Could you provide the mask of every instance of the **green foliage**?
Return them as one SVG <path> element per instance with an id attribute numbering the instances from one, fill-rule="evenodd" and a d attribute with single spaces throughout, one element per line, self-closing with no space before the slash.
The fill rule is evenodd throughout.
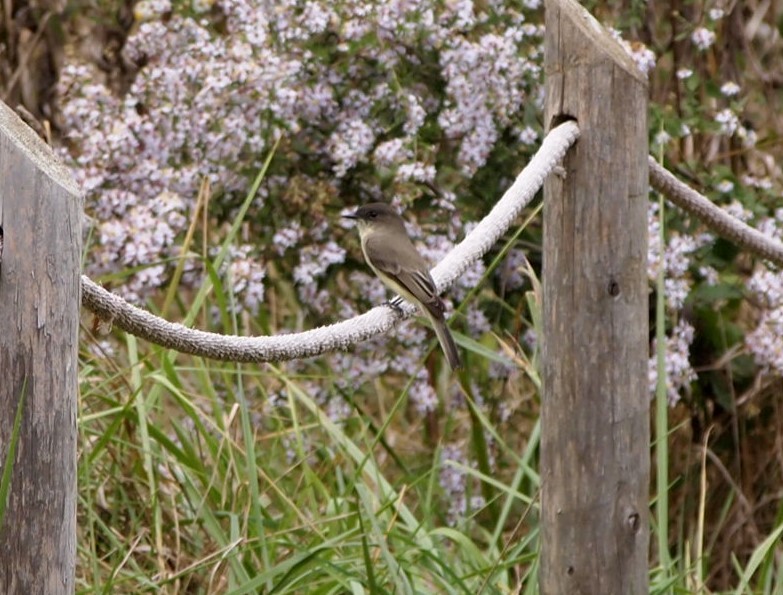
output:
<path id="1" fill-rule="evenodd" d="M 521 460 L 511 447 L 498 439 L 498 454 L 510 462 L 499 477 L 482 464 L 485 470 L 463 469 L 492 490 L 493 515 L 488 508 L 474 510 L 454 527 L 444 526 L 437 449 L 413 454 L 389 442 L 400 434 L 405 390 L 393 397 L 392 413 L 380 431 L 357 410 L 342 422 L 334 422 L 285 368 L 268 365 L 259 368 L 190 360 L 153 347 L 142 355 L 135 340 L 129 337 L 125 352 L 109 359 L 83 352 L 79 474 L 80 592 L 134 592 L 147 588 L 229 593 L 372 592 L 385 591 L 414 592 L 500 593 L 512 590 L 517 571 L 529 571 L 536 549 L 535 530 L 526 524 L 508 529 L 524 511 L 535 510 L 537 476 L 530 466 L 537 444 L 532 442 Z M 498 434 L 484 415 L 473 416 L 474 435 Z M 273 387 L 284 387 L 289 401 L 273 408 L 264 402 Z M 474 444 L 476 449 L 488 449 L 485 439 Z M 118 362 L 127 357 L 125 369 Z"/>

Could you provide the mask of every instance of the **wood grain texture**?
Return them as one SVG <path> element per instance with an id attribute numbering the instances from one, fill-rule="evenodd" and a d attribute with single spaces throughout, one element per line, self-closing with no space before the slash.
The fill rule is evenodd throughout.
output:
<path id="1" fill-rule="evenodd" d="M 3 232 L 3 250 L 0 271 L 0 466 L 4 465 L 20 396 L 25 393 L 21 430 L 13 463 L 8 505 L 0 530 L 0 593 L 72 593 L 74 589 L 76 543 L 76 432 L 77 356 L 80 300 L 81 200 L 69 172 L 60 164 L 52 152 L 7 106 L 0 101 L 0 222 Z"/>
<path id="2" fill-rule="evenodd" d="M 649 395 L 647 385 L 648 332 L 647 241 L 647 83 L 628 55 L 582 7 L 572 0 L 546 0 L 546 120 L 550 126 L 564 115 L 578 120 L 581 137 L 564 159 L 565 177 L 550 176 L 545 185 L 543 287 L 543 395 L 541 460 L 542 482 L 542 549 L 540 563 L 540 591 L 545 594 L 639 594 L 648 592 Z"/>

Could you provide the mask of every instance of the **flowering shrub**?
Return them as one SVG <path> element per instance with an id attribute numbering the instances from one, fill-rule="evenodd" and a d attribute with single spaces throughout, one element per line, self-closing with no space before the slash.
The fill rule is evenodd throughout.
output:
<path id="1" fill-rule="evenodd" d="M 295 309 L 300 307 L 314 322 L 352 315 L 387 298 L 384 288 L 360 261 L 354 229 L 339 220 L 348 207 L 371 199 L 388 200 L 406 212 L 411 234 L 426 258 L 437 262 L 497 197 L 470 190 L 478 170 L 490 171 L 499 190 L 513 178 L 538 137 L 536 118 L 540 103 L 542 29 L 521 10 L 497 2 L 481 7 L 470 2 L 396 1 L 322 3 L 313 1 L 218 0 L 212 7 L 153 0 L 136 4 L 137 27 L 123 47 L 123 60 L 136 70 L 126 94 L 110 89 L 87 64 L 72 61 L 62 69 L 59 89 L 67 154 L 86 193 L 87 209 L 95 224 L 87 272 L 94 275 L 124 272 L 125 278 L 115 289 L 134 302 L 146 299 L 168 282 L 180 253 L 178 239 L 190 224 L 203 178 L 211 185 L 209 244 L 214 247 L 275 140 L 281 139 L 275 158 L 248 215 L 248 237 L 259 238 L 259 244 L 234 247 L 224 271 L 241 308 L 256 314 L 272 281 L 265 264 L 273 261 L 282 278 L 291 279 L 300 304 L 289 311 L 291 329 L 296 324 Z M 347 388 L 389 370 L 406 373 L 416 369 L 431 346 L 426 330 L 413 321 L 398 329 L 395 339 L 404 347 L 387 350 L 395 356 L 378 361 L 380 338 L 328 359 Z M 410 395 L 415 407 L 426 414 L 439 404 L 427 373 L 415 373 Z M 489 321 L 475 299 L 464 309 L 466 331 L 476 338 L 489 330 Z M 465 274 L 448 296 L 462 300 L 486 272 L 479 262 Z M 504 134 L 522 141 L 497 156 L 492 153 Z M 200 283 L 195 254 L 189 260 L 185 283 Z M 474 194 L 472 201 L 456 206 L 457 199 Z M 305 369 L 311 363 L 298 361 L 291 367 Z"/>
<path id="2" fill-rule="evenodd" d="M 381 198 L 409 211 L 411 234 L 431 261 L 440 258 L 485 209 L 460 201 L 488 171 L 502 172 L 508 181 L 539 136 L 535 118 L 540 102 L 542 28 L 529 19 L 539 4 L 527 1 L 523 11 L 496 2 L 481 8 L 469 1 L 441 3 L 424 1 L 318 3 L 314 1 L 221 0 L 188 6 L 163 0 L 144 0 L 134 8 L 139 25 L 123 47 L 123 58 L 137 70 L 125 95 L 110 89 L 87 64 L 72 61 L 62 69 L 59 87 L 67 154 L 87 195 L 88 210 L 95 224 L 88 271 L 96 275 L 126 271 L 126 279 L 116 289 L 135 302 L 146 298 L 167 282 L 179 253 L 178 239 L 189 224 L 202 179 L 208 179 L 217 198 L 209 213 L 217 224 L 212 246 L 221 240 L 220 230 L 276 139 L 282 139 L 271 173 L 266 178 L 249 216 L 253 235 L 267 243 L 234 248 L 225 270 L 241 308 L 257 314 L 269 280 L 265 263 L 274 259 L 293 281 L 300 304 L 314 317 L 352 314 L 384 299 L 385 291 L 361 264 L 347 276 L 348 288 L 340 294 L 332 290 L 334 267 L 358 256 L 350 229 L 336 221 L 348 204 Z M 678 65 L 675 80 L 687 94 L 680 117 L 654 113 L 654 148 L 708 134 L 717 143 L 734 141 L 756 158 L 756 133 L 742 118 L 742 89 L 733 79 L 714 84 L 694 65 Z M 667 306 L 675 321 L 696 287 L 721 285 L 717 268 L 699 261 L 714 238 L 674 227 L 663 250 L 657 234 L 656 204 L 650 210 L 650 280 L 664 262 Z M 759 324 L 746 336 L 748 350 L 763 367 L 780 371 L 776 321 L 775 276 L 761 265 L 748 286 L 759 307 Z M 693 328 L 681 320 L 672 324 L 670 360 L 679 362 L 668 379 L 671 402 L 696 378 L 688 360 Z M 429 347 L 426 332 L 407 324 L 396 334 L 406 353 L 381 367 L 407 372 Z M 689 32 L 694 57 L 714 49 L 725 13 L 714 7 Z M 350 356 L 336 355 L 332 358 L 361 378 L 379 365 L 363 363 L 376 349 L 371 343 Z M 654 73 L 655 55 L 643 45 L 624 41 L 613 31 L 644 73 Z M 478 303 L 470 303 L 463 318 L 471 336 L 489 331 L 488 319 Z M 485 273 L 480 262 L 461 279 L 450 295 L 461 300 Z M 422 412 L 438 404 L 421 374 L 411 394 Z M 505 289 L 519 287 L 519 252 L 513 251 L 502 274 Z M 747 171 L 738 182 L 763 191 L 773 187 L 770 177 Z M 713 185 L 717 197 L 730 194 L 736 186 L 732 175 L 722 175 Z M 709 84 L 716 101 L 707 105 L 686 99 Z M 779 217 L 758 220 L 779 236 Z M 187 281 L 198 284 L 197 263 L 189 262 Z M 426 212 L 426 229 L 414 218 L 417 211 Z M 366 297 L 361 303 L 339 294 Z"/>
<path id="3" fill-rule="evenodd" d="M 781 217 L 774 209 L 781 184 L 780 168 L 770 166 L 777 159 L 768 147 L 760 147 L 756 126 L 760 126 L 759 114 L 765 107 L 755 101 L 741 85 L 740 70 L 718 67 L 716 61 L 736 41 L 726 35 L 730 28 L 726 11 L 709 6 L 693 10 L 674 60 L 656 72 L 660 87 L 670 92 L 662 105 L 652 104 L 651 128 L 654 153 L 662 150 L 674 162 L 683 162 L 703 192 L 734 216 L 776 238 L 781 238 Z M 695 374 L 691 359 L 705 365 L 721 358 L 733 346 L 736 355 L 722 364 L 735 384 L 731 390 L 741 391 L 749 387 L 755 372 L 744 359 L 745 352 L 764 370 L 779 374 L 783 369 L 774 363 L 777 353 L 783 352 L 783 340 L 775 332 L 776 287 L 782 277 L 759 261 L 751 271 L 744 271 L 744 261 L 734 247 L 703 232 L 702 225 L 669 208 L 666 214 L 666 247 L 660 248 L 657 204 L 650 209 L 650 280 L 654 279 L 662 261 L 665 270 L 666 300 L 670 333 L 667 343 L 667 385 L 670 402 L 677 403 L 682 395 L 691 395 L 692 382 L 697 379 L 707 394 L 723 383 L 721 369 Z M 753 60 L 762 60 L 776 52 L 763 25 L 747 32 L 747 48 L 752 48 Z M 717 331 L 715 312 L 721 312 L 723 330 Z M 656 379 L 653 354 L 651 361 L 651 388 Z M 698 353 L 691 353 L 693 341 L 699 342 Z M 720 404 L 729 409 L 734 406 L 723 398 Z"/>

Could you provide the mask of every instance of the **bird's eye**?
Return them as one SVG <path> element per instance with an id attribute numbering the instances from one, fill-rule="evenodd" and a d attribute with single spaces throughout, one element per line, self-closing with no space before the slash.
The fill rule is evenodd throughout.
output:
<path id="1" fill-rule="evenodd" d="M 376 218 L 378 213 L 375 211 L 371 211 L 368 213 L 368 217 L 372 219 Z"/>

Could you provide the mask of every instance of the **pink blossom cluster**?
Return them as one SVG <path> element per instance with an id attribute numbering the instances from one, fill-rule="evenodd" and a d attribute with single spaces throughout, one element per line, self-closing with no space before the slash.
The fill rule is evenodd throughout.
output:
<path id="1" fill-rule="evenodd" d="M 174 241 L 186 229 L 203 179 L 210 180 L 213 196 L 230 203 L 242 196 L 275 138 L 284 137 L 279 180 L 268 180 L 259 194 L 256 211 L 282 200 L 292 173 L 313 186 L 330 176 L 331 197 L 340 192 L 341 181 L 362 187 L 365 198 L 401 198 L 406 204 L 422 195 L 421 184 L 437 184 L 446 161 L 439 163 L 435 155 L 451 156 L 461 169 L 463 182 L 486 162 L 503 129 L 520 126 L 530 91 L 540 75 L 540 26 L 526 23 L 524 13 L 502 5 L 482 7 L 470 1 L 444 4 L 429 0 L 326 3 L 314 1 L 218 0 L 211 11 L 186 11 L 165 0 L 139 2 L 136 13 L 139 24 L 123 48 L 123 58 L 136 72 L 123 95 L 108 85 L 90 65 L 76 61 L 66 64 L 58 86 L 66 146 L 63 150 L 87 195 L 87 209 L 95 225 L 89 269 L 93 275 L 135 268 L 118 290 L 139 301 L 167 282 L 177 250 Z M 342 263 L 344 252 L 325 242 L 327 217 L 263 221 L 260 236 L 274 238 L 277 253 L 304 244 L 294 268 L 296 284 L 301 288 L 322 280 L 329 265 Z M 264 275 L 246 273 L 234 278 L 250 295 L 263 296 Z M 159 218 L 154 203 L 163 199 L 178 203 L 177 217 Z M 447 234 L 453 238 L 462 233 L 459 218 L 452 218 Z M 308 286 L 303 297 L 317 297 L 318 290 Z M 373 176 L 391 174 L 381 186 Z M 315 175 L 301 174 L 304 163 Z M 439 124 L 442 132 L 433 137 L 431 130 Z M 450 186 L 459 184 L 450 172 Z M 420 134 L 429 125 L 428 139 Z"/>
<path id="2" fill-rule="evenodd" d="M 658 276 L 660 267 L 663 266 L 664 276 L 665 298 L 667 306 L 673 312 L 680 311 L 693 286 L 693 279 L 690 273 L 693 255 L 699 248 L 714 241 L 714 237 L 710 234 L 705 233 L 696 236 L 683 234 L 675 231 L 669 231 L 666 235 L 665 245 L 661 246 L 660 230 L 659 207 L 657 202 L 650 202 L 648 209 L 648 249 L 647 272 L 649 281 L 654 284 Z"/>
<path id="3" fill-rule="evenodd" d="M 687 235 L 672 231 L 666 233 L 665 245 L 661 244 L 659 203 L 650 201 L 648 209 L 648 248 L 647 275 L 652 287 L 656 282 L 662 266 L 664 277 L 664 297 L 667 309 L 672 315 L 677 316 L 682 309 L 696 281 L 691 273 L 694 253 L 703 246 L 713 241 L 713 237 L 707 233 L 696 236 Z M 667 394 L 670 406 L 678 402 L 683 391 L 687 391 L 692 381 L 696 380 L 696 375 L 690 363 L 690 347 L 694 338 L 693 326 L 680 319 L 667 336 L 665 346 L 665 370 Z M 658 376 L 656 344 L 653 340 L 648 365 L 648 376 L 651 395 L 655 392 Z"/>
<path id="4" fill-rule="evenodd" d="M 609 31 L 633 60 L 637 67 L 644 75 L 648 75 L 654 68 L 656 63 L 656 58 L 655 53 L 640 42 L 630 42 L 623 38 L 621 32 L 615 29 L 610 27 Z"/>
<path id="5" fill-rule="evenodd" d="M 694 338 L 694 327 L 681 319 L 666 338 L 665 353 L 665 374 L 666 392 L 669 404 L 673 406 L 680 400 L 682 393 L 688 391 L 691 383 L 698 378 L 690 363 L 690 347 Z M 653 354 L 648 363 L 648 374 L 649 388 L 652 395 L 655 391 L 658 379 L 657 358 L 655 354 L 658 345 L 653 341 L 652 350 Z"/>
<path id="6" fill-rule="evenodd" d="M 755 326 L 746 333 L 744 341 L 745 347 L 762 370 L 783 376 L 783 274 L 760 261 L 745 285 L 745 289 L 757 311 Z M 650 203 L 649 216 L 649 239 L 648 276 L 653 283 L 663 262 L 666 306 L 675 318 L 682 311 L 685 300 L 694 288 L 696 279 L 692 270 L 695 251 L 715 240 L 709 233 L 691 236 L 673 232 L 667 233 L 666 245 L 661 249 L 657 203 Z M 680 319 L 666 338 L 666 387 L 670 404 L 676 404 L 683 393 L 687 393 L 691 382 L 697 379 L 690 362 L 690 347 L 694 338 L 694 327 Z M 778 209 L 773 216 L 754 221 L 753 214 L 736 199 L 723 208 L 729 215 L 756 228 L 764 235 L 783 243 L 783 209 Z M 703 283 L 714 285 L 720 280 L 718 273 L 712 266 L 700 266 L 697 272 Z M 654 392 L 657 380 L 657 359 L 654 341 L 648 367 L 650 390 Z"/>
<path id="7" fill-rule="evenodd" d="M 745 338 L 745 346 L 762 368 L 779 376 L 783 374 L 783 273 L 779 270 L 759 264 L 747 284 L 747 288 L 760 313 L 756 326 Z M 758 225 L 759 230 L 779 242 L 783 242 L 783 209 L 777 209 L 773 217 L 764 218 Z"/>
<path id="8" fill-rule="evenodd" d="M 537 46 L 535 42 L 542 32 L 538 27 L 521 22 L 500 33 L 486 34 L 475 40 L 456 36 L 441 54 L 441 71 L 447 83 L 446 108 L 438 115 L 438 121 L 447 136 L 459 142 L 460 147 L 457 160 L 468 177 L 485 164 L 494 145 L 503 129 L 512 122 L 512 118 L 526 97 L 529 84 L 539 79 L 540 66 L 536 61 L 520 59 L 519 52 L 520 45 Z"/>
<path id="9" fill-rule="evenodd" d="M 248 311 L 255 315 L 264 300 L 264 280 L 267 273 L 262 261 L 257 257 L 257 247 L 250 244 L 244 244 L 230 248 L 231 255 L 228 266 L 227 277 L 234 294 L 236 312 Z"/>
<path id="10" fill-rule="evenodd" d="M 464 519 L 466 515 L 471 512 L 475 513 L 484 507 L 486 502 L 477 489 L 471 497 L 469 493 L 469 474 L 464 470 L 453 464 L 456 463 L 465 467 L 474 467 L 466 457 L 464 450 L 459 444 L 451 443 L 444 446 L 441 452 L 441 466 L 439 476 L 439 482 L 446 495 L 448 502 L 447 520 L 450 525 L 455 525 L 459 519 Z"/>

